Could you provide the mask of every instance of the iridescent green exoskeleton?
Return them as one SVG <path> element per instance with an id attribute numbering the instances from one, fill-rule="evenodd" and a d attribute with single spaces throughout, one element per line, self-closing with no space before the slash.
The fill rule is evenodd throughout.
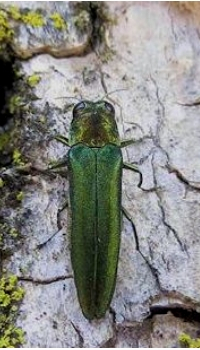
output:
<path id="1" fill-rule="evenodd" d="M 121 221 L 121 214 L 122 170 L 123 166 L 132 170 L 139 172 L 135 165 L 123 164 L 121 148 L 129 144 L 133 143 L 134 140 L 120 141 L 115 118 L 115 112 L 113 106 L 109 103 L 105 101 L 92 102 L 88 101 L 82 101 L 73 108 L 73 118 L 71 124 L 69 135 L 69 140 L 61 135 L 55 138 L 70 147 L 67 162 L 69 174 L 70 194 L 70 203 L 72 219 L 71 246 L 71 257 L 74 276 L 79 302 L 84 316 L 89 319 L 100 318 L 104 316 L 110 304 L 115 288 L 120 243 Z"/>

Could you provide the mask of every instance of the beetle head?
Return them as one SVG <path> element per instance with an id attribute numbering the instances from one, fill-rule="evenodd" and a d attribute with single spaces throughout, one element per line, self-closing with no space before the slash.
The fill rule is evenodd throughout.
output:
<path id="1" fill-rule="evenodd" d="M 71 123 L 70 132 L 70 144 L 73 145 L 79 143 L 83 143 L 91 147 L 101 147 L 109 143 L 120 145 L 119 136 L 115 119 L 115 111 L 113 105 L 106 101 L 100 101 L 94 102 L 83 100 L 74 106 L 73 111 L 73 118 Z"/>

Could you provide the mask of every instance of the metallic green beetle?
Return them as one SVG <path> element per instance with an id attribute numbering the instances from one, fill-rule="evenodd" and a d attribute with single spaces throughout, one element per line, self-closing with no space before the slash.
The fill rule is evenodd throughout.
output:
<path id="1" fill-rule="evenodd" d="M 134 140 L 120 141 L 115 118 L 115 111 L 113 107 L 110 103 L 101 100 L 97 102 L 83 101 L 75 105 L 69 135 L 69 140 L 63 136 L 56 137 L 57 140 L 71 147 L 68 153 L 67 165 L 69 173 L 70 195 L 70 203 L 72 218 L 71 247 L 71 257 L 74 276 L 79 301 L 83 314 L 87 319 L 102 318 L 105 314 L 110 304 L 115 288 L 120 242 L 121 220 L 121 202 L 122 170 L 123 166 L 127 168 L 140 173 L 136 166 L 123 163 L 121 148 L 133 143 Z M 63 162 L 57 166 L 65 164 Z M 142 181 L 141 177 L 140 186 Z"/>

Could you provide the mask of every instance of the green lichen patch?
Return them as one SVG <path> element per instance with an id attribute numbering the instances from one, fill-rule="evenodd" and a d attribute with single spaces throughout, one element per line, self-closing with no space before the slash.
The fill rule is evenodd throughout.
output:
<path id="1" fill-rule="evenodd" d="M 41 13 L 34 11 L 30 11 L 25 14 L 21 15 L 21 18 L 22 22 L 33 27 L 41 27 L 45 25 L 45 20 Z"/>
<path id="2" fill-rule="evenodd" d="M 26 11 L 25 13 L 16 6 L 10 6 L 8 9 L 9 17 L 16 21 L 20 21 L 27 25 L 37 28 L 46 25 L 48 18 L 52 21 L 54 28 L 61 31 L 62 30 L 66 30 L 68 26 L 65 20 L 62 16 L 62 15 L 57 12 L 52 13 L 52 14 L 45 19 L 41 12 L 37 11 Z"/>
<path id="3" fill-rule="evenodd" d="M 34 87 L 40 82 L 41 78 L 38 74 L 34 74 L 32 75 L 27 78 L 27 82 L 30 87 Z"/>
<path id="4" fill-rule="evenodd" d="M 62 30 L 66 30 L 68 26 L 67 27 L 67 23 L 64 19 L 59 13 L 56 12 L 54 13 L 50 16 L 50 18 L 53 22 L 53 24 L 54 28 L 61 31 Z"/>
<path id="5" fill-rule="evenodd" d="M 99 22 L 100 20 L 103 25 L 103 23 L 108 26 L 109 25 L 116 25 L 117 23 L 117 18 L 111 14 L 108 7 L 106 3 L 92 1 L 91 4 L 91 8 L 94 9 L 97 15 Z"/>
<path id="6" fill-rule="evenodd" d="M 23 106 L 22 99 L 21 97 L 17 95 L 13 95 L 10 99 L 9 104 L 9 112 L 12 114 L 19 112 L 20 108 Z"/>
<path id="7" fill-rule="evenodd" d="M 19 233 L 17 229 L 13 228 L 11 228 L 9 232 L 9 233 L 12 238 L 16 238 L 19 237 Z"/>
<path id="8" fill-rule="evenodd" d="M 31 102 L 32 95 L 32 91 L 29 87 L 27 82 L 27 78 L 22 78 L 14 80 L 12 85 L 8 86 L 8 91 L 2 90 L 2 95 L 5 94 L 5 96 L 1 98 L 2 105 L 0 105 L 0 125 L 3 126 L 7 124 L 7 131 L 1 130 L 0 137 L 0 165 L 7 165 L 12 162 L 16 165 L 25 165 L 19 153 L 21 146 L 23 130 L 23 124 L 22 120 L 23 116 L 29 107 Z M 15 90 L 15 94 L 10 90 L 14 88 Z"/>
<path id="9" fill-rule="evenodd" d="M 109 35 L 109 30 L 111 26 L 116 25 L 117 21 L 116 17 L 110 13 L 108 5 L 104 2 L 96 1 L 92 1 L 90 2 L 86 1 L 84 2 L 77 2 L 74 4 L 75 14 L 74 23 L 78 30 L 82 32 L 88 28 L 88 26 L 92 25 L 91 45 L 96 48 L 96 52 L 98 53 L 102 61 L 106 62 L 112 58 L 114 53 L 110 46 L 109 39 L 108 41 Z M 87 17 L 89 16 L 89 22 Z"/>
<path id="10" fill-rule="evenodd" d="M 88 28 L 90 24 L 90 18 L 88 12 L 86 10 L 82 10 L 78 15 L 74 16 L 74 20 L 73 18 L 74 24 L 78 30 L 82 33 L 84 33 Z"/>
<path id="11" fill-rule="evenodd" d="M 1 49 L 3 44 L 11 42 L 14 33 L 10 26 L 8 19 L 8 15 L 2 10 L 0 10 L 0 49 Z"/>
<path id="12" fill-rule="evenodd" d="M 17 193 L 16 197 L 17 201 L 21 202 L 23 200 L 24 196 L 24 195 L 23 191 L 21 191 Z"/>
<path id="13" fill-rule="evenodd" d="M 19 155 L 19 151 L 21 142 L 21 132 L 22 134 L 21 125 L 21 121 L 17 120 L 10 130 L 5 132 L 0 133 L 0 165 L 6 165 L 10 163 L 10 165 L 13 161 L 15 165 L 20 165 L 18 166 L 24 165 L 24 161 L 22 158 L 21 152 Z"/>
<path id="14" fill-rule="evenodd" d="M 12 27 L 13 23 L 10 18 L 10 14 L 7 10 L 0 9 L 0 63 L 1 71 L 5 73 L 1 75 L 0 94 L 0 115 L 1 113 L 0 124 L 1 126 L 5 125 L 10 116 L 10 114 L 7 108 L 7 100 L 10 94 L 10 92 L 13 88 L 16 76 L 15 75 L 14 68 L 16 60 L 13 53 L 11 49 L 14 38 L 14 31 Z"/>
<path id="15" fill-rule="evenodd" d="M 91 2 L 91 12 L 95 17 L 96 15 L 96 23 L 94 33 L 93 32 L 94 37 L 94 41 L 96 41 L 98 46 L 99 43 L 99 55 L 103 63 L 106 63 L 112 59 L 115 53 L 115 52 L 112 48 L 109 39 L 109 31 L 112 26 L 117 24 L 117 18 L 112 15 L 111 14 L 108 7 L 105 3 L 101 2 L 93 2 L 95 1 Z"/>
<path id="16" fill-rule="evenodd" d="M 200 348 L 200 338 L 194 339 L 191 338 L 188 334 L 184 333 L 179 336 L 179 341 L 182 347 L 187 348 Z"/>
<path id="17" fill-rule="evenodd" d="M 0 280 L 0 348 L 11 348 L 18 347 L 23 344 L 24 340 L 24 333 L 22 329 L 15 326 L 15 323 L 20 302 L 23 298 L 24 294 L 24 290 L 18 286 L 18 281 L 16 275 L 11 275 L 9 276 L 3 276 Z"/>
<path id="18" fill-rule="evenodd" d="M 40 115 L 38 119 L 39 123 L 40 123 L 45 125 L 47 122 L 47 117 L 44 115 Z"/>
<path id="19" fill-rule="evenodd" d="M 0 178 L 0 188 L 2 188 L 4 186 L 4 182 L 2 178 Z"/>
<path id="20" fill-rule="evenodd" d="M 0 151 L 1 151 L 5 150 L 3 149 L 6 148 L 9 143 L 10 139 L 10 135 L 9 132 L 5 132 L 1 134 L 0 137 Z"/>
<path id="21" fill-rule="evenodd" d="M 17 149 L 16 148 L 13 152 L 13 161 L 14 165 L 18 166 L 22 166 L 26 164 L 22 161 L 22 156 L 20 151 Z"/>
<path id="22" fill-rule="evenodd" d="M 101 54 L 101 60 L 103 63 L 107 63 L 111 60 L 112 60 L 116 52 L 108 46 L 105 46 L 105 47 Z"/>
<path id="23" fill-rule="evenodd" d="M 1 258 L 4 256 L 8 256 L 12 253 L 13 249 L 14 249 L 20 245 L 21 234 L 17 228 L 4 221 L 1 217 L 0 220 L 0 244 Z M 1 260 L 0 262 L 1 264 Z"/>
<path id="24" fill-rule="evenodd" d="M 16 20 L 20 20 L 21 18 L 21 14 L 20 10 L 17 6 L 11 5 L 8 9 L 9 14 L 12 19 Z"/>
<path id="25" fill-rule="evenodd" d="M 33 11 L 27 10 L 29 11 L 23 11 L 15 5 L 12 5 L 8 7 L 7 11 L 9 15 L 9 19 L 10 18 L 16 21 L 20 21 L 27 25 L 28 25 L 36 28 L 44 26 L 46 22 L 42 14 L 38 11 Z"/>
<path id="26" fill-rule="evenodd" d="M 117 20 L 115 16 L 114 16 L 110 13 L 108 5 L 104 2 L 96 1 L 89 1 L 91 2 L 85 1 L 87 2 L 78 2 L 74 4 L 74 7 L 76 16 L 86 19 L 86 15 L 84 11 L 88 13 L 90 17 L 90 19 L 93 24 L 93 35 L 99 37 L 99 39 L 104 41 L 105 38 L 101 36 L 103 35 L 104 36 L 106 28 L 117 24 Z"/>

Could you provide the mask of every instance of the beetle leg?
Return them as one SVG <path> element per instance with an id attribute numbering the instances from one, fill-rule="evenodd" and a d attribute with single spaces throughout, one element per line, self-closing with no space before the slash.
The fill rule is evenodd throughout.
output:
<path id="1" fill-rule="evenodd" d="M 1 175 L 7 175 L 12 176 L 16 172 L 22 174 L 32 174 L 43 174 L 51 176 L 54 174 L 50 172 L 48 168 L 39 167 L 39 166 L 32 165 L 32 163 L 25 163 L 27 164 L 16 166 L 11 167 L 13 168 L 9 168 L 5 170 L 4 169 L 2 173 L 1 171 Z"/>
<path id="2" fill-rule="evenodd" d="M 50 165 L 48 169 L 50 173 L 60 175 L 62 177 L 67 178 L 67 173 L 68 173 L 66 168 L 67 164 L 66 160 L 64 161 L 57 162 L 56 164 L 55 164 L 51 166 Z"/>
<path id="3" fill-rule="evenodd" d="M 52 169 L 56 169 L 67 166 L 67 161 L 66 157 L 64 158 L 60 161 L 59 162 L 55 162 L 51 165 L 47 168 L 51 170 Z"/>
<path id="4" fill-rule="evenodd" d="M 128 211 L 125 209 L 126 208 L 122 206 L 122 211 L 124 215 L 127 219 L 128 221 L 132 223 L 132 226 L 133 224 L 135 228 L 135 224 L 132 222 L 132 218 Z"/>
<path id="5" fill-rule="evenodd" d="M 59 210 L 59 215 L 64 209 L 69 207 L 69 200 L 67 199 L 64 203 L 63 207 Z"/>
<path id="6" fill-rule="evenodd" d="M 120 146 L 122 148 L 123 148 L 135 143 L 137 141 L 133 139 L 128 139 L 126 140 L 122 140 Z"/>
<path id="7" fill-rule="evenodd" d="M 139 244 L 137 234 L 136 228 L 134 223 L 133 222 L 132 218 L 128 211 L 122 206 L 122 212 L 127 219 L 131 224 L 132 226 L 135 239 L 136 245 L 136 249 L 139 250 Z"/>
<path id="8" fill-rule="evenodd" d="M 52 235 L 45 241 L 37 245 L 38 250 L 39 249 L 42 249 L 46 244 L 52 240 L 53 237 L 54 239 L 54 237 L 60 230 L 57 231 L 52 234 L 54 235 Z"/>
<path id="9" fill-rule="evenodd" d="M 39 249 L 42 249 L 46 244 L 52 240 L 57 233 L 59 233 L 62 228 L 52 234 L 47 240 L 37 245 L 38 250 Z M 65 208 L 69 207 L 69 200 L 67 199 L 64 203 L 63 207 L 59 210 L 58 211 L 58 216 Z"/>
<path id="10" fill-rule="evenodd" d="M 135 172 L 139 173 L 140 177 L 140 180 L 138 186 L 140 189 L 143 181 L 143 177 L 142 174 L 137 165 L 133 164 L 130 164 L 125 162 L 123 165 L 124 168 L 127 169 L 131 170 Z"/>
<path id="11" fill-rule="evenodd" d="M 70 147 L 68 138 L 65 137 L 61 135 L 58 135 L 54 138 L 59 142 L 60 142 L 69 147 Z"/>

